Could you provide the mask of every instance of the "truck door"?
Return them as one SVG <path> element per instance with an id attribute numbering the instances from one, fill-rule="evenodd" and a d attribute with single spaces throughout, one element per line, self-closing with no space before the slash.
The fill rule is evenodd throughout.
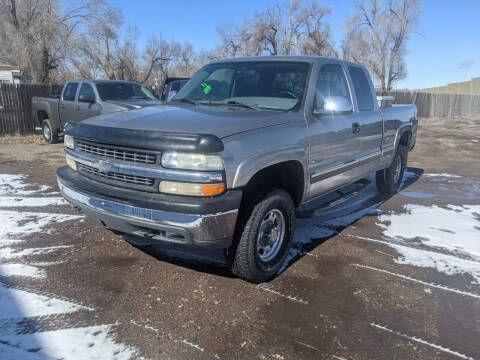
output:
<path id="1" fill-rule="evenodd" d="M 309 117 L 309 172 L 310 180 L 309 197 L 314 197 L 332 190 L 355 180 L 357 171 L 355 161 L 360 151 L 357 137 L 358 115 L 353 111 L 352 98 L 344 68 L 341 63 L 322 64 L 319 71 L 315 91 L 314 108 Z M 321 113 L 320 109 L 324 109 L 329 98 L 333 97 L 341 100 L 346 104 L 350 104 L 351 111 L 339 113 Z"/>
<path id="2" fill-rule="evenodd" d="M 75 101 L 78 88 L 78 82 L 68 82 L 65 86 L 59 101 L 59 113 L 60 121 L 63 127 L 66 122 L 70 122 L 74 121 L 75 117 Z"/>
<path id="3" fill-rule="evenodd" d="M 355 93 L 357 108 L 357 121 L 359 125 L 359 130 L 357 136 L 359 142 L 360 152 L 358 160 L 358 168 L 359 176 L 364 177 L 377 169 L 377 165 L 380 160 L 383 131 L 383 120 L 379 110 L 370 76 L 369 76 L 365 68 L 349 64 L 348 71 Z"/>
<path id="4" fill-rule="evenodd" d="M 97 97 L 93 88 L 91 84 L 85 82 L 81 84 L 78 96 L 78 100 L 76 104 L 76 108 L 75 121 L 79 122 L 86 119 L 100 114 L 100 105 L 98 104 Z M 84 99 L 85 96 L 90 99 Z"/>

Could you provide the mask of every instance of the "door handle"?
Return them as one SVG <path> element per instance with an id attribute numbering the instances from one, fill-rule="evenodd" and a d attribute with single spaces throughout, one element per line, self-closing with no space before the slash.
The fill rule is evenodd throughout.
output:
<path id="1" fill-rule="evenodd" d="M 356 122 L 352 124 L 352 133 L 354 134 L 358 134 L 360 131 L 360 124 Z"/>

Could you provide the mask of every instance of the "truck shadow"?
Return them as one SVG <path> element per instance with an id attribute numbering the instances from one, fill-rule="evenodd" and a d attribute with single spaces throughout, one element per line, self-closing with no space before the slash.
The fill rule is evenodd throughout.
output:
<path id="1" fill-rule="evenodd" d="M 352 225 L 365 216 L 376 216 L 381 215 L 382 211 L 378 209 L 382 204 L 392 197 L 379 194 L 376 189 L 375 176 L 373 174 L 363 180 L 364 187 L 358 194 L 345 202 L 316 216 L 305 218 L 298 218 L 293 243 L 288 257 L 279 273 L 281 273 L 308 253 L 346 228 Z M 156 259 L 197 271 L 227 277 L 234 277 L 230 271 L 223 249 L 209 249 L 191 248 L 186 246 L 163 243 L 152 245 L 141 238 L 130 235 L 123 235 L 124 239 L 132 245 Z M 400 192 L 406 189 L 420 178 L 425 170 L 418 168 L 408 167 L 405 172 L 404 178 Z"/>

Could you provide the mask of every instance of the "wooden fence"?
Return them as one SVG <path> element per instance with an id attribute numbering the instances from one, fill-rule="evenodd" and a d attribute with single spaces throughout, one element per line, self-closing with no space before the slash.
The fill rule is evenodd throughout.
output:
<path id="1" fill-rule="evenodd" d="M 14 135 L 18 134 L 22 135 L 33 134 L 35 126 L 31 110 L 31 99 L 35 96 L 47 96 L 51 94 L 59 94 L 63 86 L 57 85 L 29 84 L 14 85 L 16 84 L 0 84 L 0 136 L 5 135 Z"/>
<path id="2" fill-rule="evenodd" d="M 427 118 L 434 117 L 438 118 L 459 117 L 464 117 L 468 118 L 473 117 L 480 117 L 480 95 L 452 94 L 438 94 L 419 92 L 395 91 L 390 93 L 390 95 L 394 96 L 394 104 L 417 104 L 418 116 L 422 118 Z"/>

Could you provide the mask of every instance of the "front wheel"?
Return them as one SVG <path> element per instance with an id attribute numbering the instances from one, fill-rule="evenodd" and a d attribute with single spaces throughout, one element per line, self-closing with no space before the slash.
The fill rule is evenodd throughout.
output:
<path id="1" fill-rule="evenodd" d="M 237 245 L 232 266 L 232 273 L 250 282 L 259 283 L 270 280 L 278 273 L 288 254 L 293 237 L 295 225 L 295 210 L 293 202 L 289 194 L 283 190 L 273 190 L 253 203 L 244 214 L 238 225 L 244 228 L 237 230 Z"/>
<path id="2" fill-rule="evenodd" d="M 376 182 L 378 190 L 382 193 L 386 195 L 391 195 L 397 193 L 400 188 L 407 163 L 408 152 L 407 147 L 403 145 L 399 145 L 397 152 L 395 154 L 394 159 L 392 163 L 389 168 L 383 170 L 377 171 L 376 176 Z"/>
<path id="3" fill-rule="evenodd" d="M 45 141 L 50 144 L 57 143 L 58 141 L 58 134 L 59 134 L 58 130 L 54 127 L 49 119 L 45 119 L 42 123 L 42 134 Z"/>

